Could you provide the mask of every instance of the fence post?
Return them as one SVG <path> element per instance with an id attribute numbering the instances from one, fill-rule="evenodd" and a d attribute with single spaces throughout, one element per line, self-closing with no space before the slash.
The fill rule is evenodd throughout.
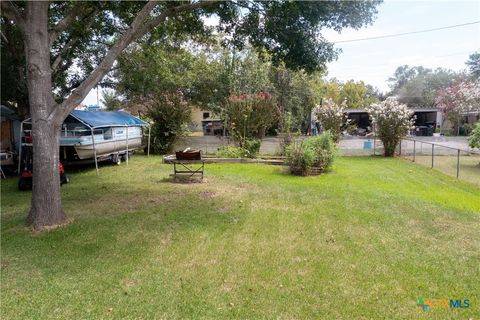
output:
<path id="1" fill-rule="evenodd" d="M 436 145 L 432 144 L 432 155 L 431 168 L 435 167 L 434 166 L 434 146 Z"/>
<path id="2" fill-rule="evenodd" d="M 399 150 L 399 156 L 401 156 L 402 145 L 402 141 L 404 140 L 400 139 Z"/>
<path id="3" fill-rule="evenodd" d="M 414 142 L 413 151 L 413 162 L 415 162 L 416 150 L 416 140 L 412 141 Z"/>
<path id="4" fill-rule="evenodd" d="M 459 177 L 459 169 L 460 153 L 460 149 L 457 149 L 457 167 L 456 176 L 458 180 Z"/>

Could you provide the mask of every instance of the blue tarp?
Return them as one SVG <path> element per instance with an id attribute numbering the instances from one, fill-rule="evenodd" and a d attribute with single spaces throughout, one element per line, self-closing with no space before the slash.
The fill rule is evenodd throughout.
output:
<path id="1" fill-rule="evenodd" d="M 99 127 L 122 126 L 148 126 L 148 124 L 140 119 L 122 111 L 114 111 L 110 112 L 104 111 L 88 111 L 74 110 L 70 115 L 81 121 L 86 124 L 93 128 L 94 127 L 98 128 Z"/>

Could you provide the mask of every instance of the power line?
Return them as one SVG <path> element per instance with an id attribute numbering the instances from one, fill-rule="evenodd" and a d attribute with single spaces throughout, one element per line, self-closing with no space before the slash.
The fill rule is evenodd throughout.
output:
<path id="1" fill-rule="evenodd" d="M 467 51 L 463 52 L 459 52 L 451 54 L 442 55 L 438 55 L 427 57 L 434 60 L 445 60 L 445 58 L 452 56 L 470 54 L 477 52 L 475 51 Z M 354 70 L 350 72 L 360 72 L 363 70 L 357 66 L 353 66 L 351 67 L 347 67 L 339 69 L 341 71 L 347 71 Z M 390 63 L 380 63 L 382 64 L 376 64 L 370 65 L 368 66 L 372 68 L 379 67 L 391 66 L 394 64 Z M 419 63 L 415 61 L 417 61 L 423 60 L 427 58 L 418 58 L 413 60 L 416 62 L 408 61 L 408 65 L 413 65 Z M 380 73 L 376 73 L 374 74 L 367 74 L 370 75 L 381 75 Z M 431 67 L 434 68 L 436 67 Z"/>
<path id="2" fill-rule="evenodd" d="M 474 53 L 477 51 L 463 51 L 465 52 L 460 52 L 446 55 L 436 56 L 437 57 L 447 57 L 461 55 L 469 54 L 469 55 Z"/>
<path id="3" fill-rule="evenodd" d="M 443 27 L 428 29 L 416 31 L 394 34 L 379 36 L 363 38 L 348 40 L 336 41 L 332 43 L 336 43 L 334 44 L 343 43 L 356 42 L 361 41 L 377 39 L 388 38 L 401 36 L 413 34 L 423 33 L 441 30 L 455 28 L 460 27 L 477 24 L 480 23 L 480 19 L 479 21 L 475 21 L 467 23 L 454 25 L 447 26 Z"/>

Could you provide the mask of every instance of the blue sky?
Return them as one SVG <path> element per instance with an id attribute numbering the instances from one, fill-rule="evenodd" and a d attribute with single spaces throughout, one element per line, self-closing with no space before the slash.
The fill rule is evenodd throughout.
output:
<path id="1" fill-rule="evenodd" d="M 355 80 L 361 80 L 378 88 L 383 91 L 388 91 L 387 79 L 392 75 L 398 66 L 406 64 L 411 66 L 420 65 L 431 68 L 443 67 L 458 71 L 466 68 L 465 62 L 470 54 L 476 51 L 480 51 L 480 24 L 417 34 L 389 38 L 337 44 L 336 47 L 343 51 L 339 56 L 338 60 L 328 64 L 328 78 L 334 77 L 342 81 Z M 344 29 L 340 34 L 332 30 L 326 30 L 322 33 L 328 40 L 333 42 L 401 33 L 435 28 L 466 23 L 480 20 L 480 0 L 464 1 L 407 1 L 386 1 L 378 7 L 377 19 L 370 25 L 359 30 L 349 29 Z M 92 90 L 83 103 L 88 105 L 97 103 L 96 90 Z"/>
<path id="2" fill-rule="evenodd" d="M 480 24 L 468 26 L 389 38 L 337 44 L 336 47 L 343 50 L 337 61 L 328 64 L 328 77 L 334 77 L 342 81 L 355 80 L 362 80 L 377 87 L 384 92 L 388 90 L 387 80 L 399 65 L 420 65 L 431 68 L 443 67 L 458 71 L 466 68 L 465 62 L 470 54 L 480 50 Z M 333 42 L 401 33 L 466 23 L 480 20 L 480 1 L 385 1 L 379 8 L 377 18 L 372 25 L 359 30 L 347 29 L 340 34 L 330 29 L 323 33 L 328 40 Z"/>

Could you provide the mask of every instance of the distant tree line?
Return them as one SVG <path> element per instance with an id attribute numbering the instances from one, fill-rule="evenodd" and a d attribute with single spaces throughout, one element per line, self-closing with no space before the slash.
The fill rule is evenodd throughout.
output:
<path id="1" fill-rule="evenodd" d="M 404 65 L 397 68 L 393 76 L 389 79 L 391 90 L 388 95 L 396 96 L 399 102 L 405 104 L 410 108 L 440 108 L 453 129 L 452 134 L 459 134 L 461 119 L 467 114 L 473 112 L 480 112 L 480 53 L 476 52 L 471 54 L 466 62 L 467 68 L 465 71 L 457 72 L 442 68 L 438 68 L 434 70 L 420 66 L 409 67 L 408 65 Z"/>

